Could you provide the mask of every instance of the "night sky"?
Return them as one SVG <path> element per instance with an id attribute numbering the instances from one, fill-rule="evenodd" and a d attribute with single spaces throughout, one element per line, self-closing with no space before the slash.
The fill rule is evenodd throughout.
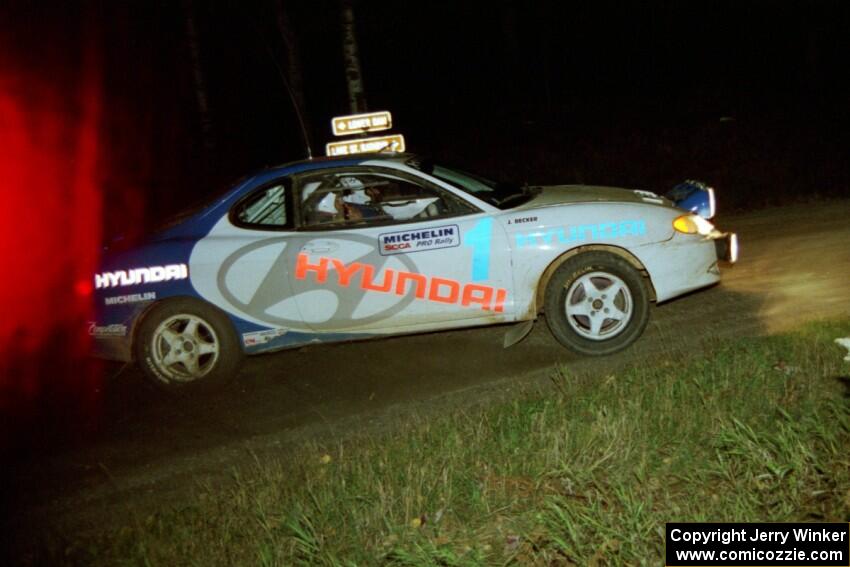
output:
<path id="1" fill-rule="evenodd" d="M 848 87 L 843 84 L 850 50 L 850 6 L 845 2 L 518 2 L 411 2 L 360 0 L 354 6 L 367 103 L 371 110 L 390 110 L 411 151 L 435 155 L 497 177 L 541 183 L 568 182 L 608 183 L 661 190 L 687 177 L 703 178 L 727 191 L 730 206 L 751 206 L 805 195 L 847 192 Z M 127 219 L 144 226 L 254 169 L 303 158 L 305 151 L 291 102 L 280 78 L 289 61 L 277 25 L 276 0 L 247 2 L 159 1 L 142 2 L 10 3 L 4 33 L 17 61 L 59 92 L 74 86 L 87 44 L 97 54 L 104 99 L 103 138 L 107 155 L 103 172 L 108 234 Z M 317 0 L 309 2 L 283 2 L 299 47 L 305 94 L 304 114 L 317 155 L 331 137 L 329 118 L 348 112 L 342 57 L 339 0 Z M 200 113 L 187 30 L 187 14 L 193 15 L 209 120 L 205 131 Z"/>

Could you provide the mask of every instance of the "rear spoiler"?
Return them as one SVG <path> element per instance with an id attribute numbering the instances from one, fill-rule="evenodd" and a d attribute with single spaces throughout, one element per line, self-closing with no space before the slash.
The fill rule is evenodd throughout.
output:
<path id="1" fill-rule="evenodd" d="M 687 180 L 673 187 L 665 196 L 674 203 L 676 207 L 692 212 L 706 219 L 711 219 L 715 215 L 716 207 L 714 189 L 703 182 L 695 180 Z"/>

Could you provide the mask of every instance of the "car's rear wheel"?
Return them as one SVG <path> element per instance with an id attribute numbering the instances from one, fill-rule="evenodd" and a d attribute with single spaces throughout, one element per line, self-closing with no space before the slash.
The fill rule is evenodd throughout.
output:
<path id="1" fill-rule="evenodd" d="M 235 332 L 227 317 L 217 309 L 196 300 L 188 299 L 173 299 L 156 306 L 144 317 L 136 334 L 135 349 L 136 359 L 148 378 L 159 387 L 172 391 L 210 387 L 226 382 L 236 375 L 242 355 Z"/>
<path id="2" fill-rule="evenodd" d="M 649 294 L 643 277 L 629 262 L 615 255 L 605 252 L 587 252 L 570 258 L 556 269 L 546 287 L 544 308 L 548 325 L 555 338 L 566 347 L 578 353 L 588 355 L 607 355 L 626 348 L 639 338 L 646 326 L 649 316 Z"/>

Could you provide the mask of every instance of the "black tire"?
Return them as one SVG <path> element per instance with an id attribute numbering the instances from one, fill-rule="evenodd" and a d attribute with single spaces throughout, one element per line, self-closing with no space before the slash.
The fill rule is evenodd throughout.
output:
<path id="1" fill-rule="evenodd" d="M 208 304 L 189 298 L 169 299 L 154 307 L 144 317 L 135 333 L 134 350 L 135 360 L 150 381 L 157 386 L 171 392 L 205 389 L 221 385 L 234 378 L 244 355 L 239 345 L 237 336 L 230 321 L 224 313 Z"/>
<path id="2" fill-rule="evenodd" d="M 555 338 L 564 346 L 580 354 L 595 356 L 607 355 L 623 350 L 638 339 L 646 327 L 649 317 L 650 298 L 643 276 L 626 260 L 606 252 L 594 251 L 580 254 L 569 259 L 556 269 L 548 283 L 545 291 L 544 306 L 547 324 Z"/>

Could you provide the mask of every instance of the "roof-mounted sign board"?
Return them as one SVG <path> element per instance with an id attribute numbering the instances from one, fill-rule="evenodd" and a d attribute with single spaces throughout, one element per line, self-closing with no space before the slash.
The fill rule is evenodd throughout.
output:
<path id="1" fill-rule="evenodd" d="M 334 117 L 332 120 L 332 126 L 334 135 L 339 136 L 368 132 L 387 130 L 392 127 L 392 119 L 390 111 L 380 111 L 371 113 Z"/>
<path id="2" fill-rule="evenodd" d="M 329 156 L 342 156 L 366 153 L 387 152 L 396 152 L 400 153 L 405 151 L 405 143 L 403 135 L 399 134 L 395 134 L 385 136 L 350 140 L 337 142 L 331 142 L 326 145 L 326 154 Z"/>

